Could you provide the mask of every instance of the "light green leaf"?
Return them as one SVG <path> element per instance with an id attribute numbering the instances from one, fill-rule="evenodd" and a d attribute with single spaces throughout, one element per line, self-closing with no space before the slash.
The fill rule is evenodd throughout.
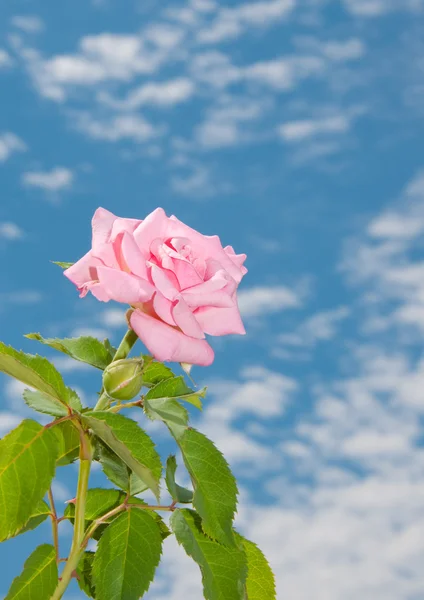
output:
<path id="1" fill-rule="evenodd" d="M 247 559 L 248 573 L 246 586 L 247 590 L 247 596 L 248 600 L 276 600 L 276 592 L 274 575 L 265 557 L 260 549 L 252 542 L 237 533 L 236 538 L 243 548 Z"/>
<path id="2" fill-rule="evenodd" d="M 205 600 L 246 600 L 245 584 L 247 573 L 246 559 L 243 550 L 238 546 L 226 547 L 210 539 L 203 533 L 201 519 L 192 509 L 177 509 L 171 517 L 171 527 L 179 544 L 182 545 L 187 554 L 200 566 Z"/>
<path id="3" fill-rule="evenodd" d="M 53 426 L 51 429 L 57 438 L 58 449 L 56 466 L 65 466 L 75 461 L 79 455 L 80 437 L 77 429 L 74 424 L 69 421 L 66 421 Z"/>
<path id="4" fill-rule="evenodd" d="M 47 503 L 41 500 L 36 507 L 32 512 L 29 520 L 26 524 L 16 535 L 22 534 L 34 529 L 43 522 L 47 519 L 50 514 L 50 508 Z"/>
<path id="5" fill-rule="evenodd" d="M 93 578 L 97 597 L 102 600 L 137 600 L 148 590 L 161 556 L 162 539 L 159 527 L 150 514 L 145 511 L 137 509 L 131 509 L 122 514 L 111 523 L 101 538 L 96 553 L 93 566 Z"/>
<path id="6" fill-rule="evenodd" d="M 188 425 L 189 417 L 187 410 L 175 400 L 168 398 L 160 398 L 149 401 L 146 398 L 143 403 L 144 410 L 147 416 L 152 420 L 161 420 L 166 424 L 176 439 L 179 439 L 185 431 Z"/>
<path id="7" fill-rule="evenodd" d="M 167 379 L 175 377 L 171 369 L 162 363 L 154 361 L 150 355 L 143 355 L 144 362 L 143 377 L 143 385 L 147 387 L 154 387 L 160 382 Z"/>
<path id="8" fill-rule="evenodd" d="M 180 503 L 191 503 L 193 500 L 193 492 L 177 484 L 175 480 L 175 476 L 177 465 L 175 456 L 172 455 L 168 457 L 166 467 L 166 482 L 167 488 L 173 500 Z"/>
<path id="9" fill-rule="evenodd" d="M 185 431 L 183 436 L 177 440 L 180 447 L 185 465 L 191 476 L 194 490 L 193 505 L 202 518 L 202 526 L 206 534 L 225 545 L 235 545 L 232 526 L 237 500 L 237 488 L 235 479 L 224 457 L 211 440 L 196 430 L 190 428 Z"/>
<path id="10" fill-rule="evenodd" d="M 110 481 L 123 490 L 130 493 L 130 495 L 136 495 L 148 489 L 148 486 L 133 472 L 129 468 L 111 449 L 98 439 L 97 448 L 97 453 L 96 460 L 98 460 L 102 466 L 103 471 Z"/>
<path id="11" fill-rule="evenodd" d="M 13 582 L 5 600 L 50 600 L 51 597 L 58 583 L 58 572 L 54 546 L 45 544 L 38 547 L 30 556 L 25 563 L 23 571 Z"/>
<path id="12" fill-rule="evenodd" d="M 26 354 L 18 351 L 0 342 L 0 371 L 17 379 L 25 384 L 66 405 L 71 403 L 76 394 L 70 388 L 66 387 L 61 375 L 51 363 L 46 359 L 37 355 Z"/>
<path id="13" fill-rule="evenodd" d="M 0 440 L 0 542 L 14 535 L 28 522 L 35 507 L 47 492 L 54 474 L 57 455 L 57 439 L 51 429 L 45 429 L 37 422 L 30 420 L 25 420 L 16 428 Z"/>
<path id="14" fill-rule="evenodd" d="M 187 386 L 182 375 L 181 376 L 169 378 L 160 382 L 147 392 L 145 399 L 149 401 L 154 399 L 165 398 L 181 399 L 191 403 L 201 410 L 202 408 L 200 397 L 204 397 L 206 392 L 206 388 L 196 392 Z"/>
<path id="15" fill-rule="evenodd" d="M 86 363 L 103 370 L 109 365 L 113 358 L 110 349 L 103 343 L 94 337 L 88 336 L 83 336 L 76 338 L 67 338 L 63 339 L 51 338 L 44 338 L 38 333 L 32 333 L 25 336 L 29 339 L 36 340 L 44 344 L 70 356 L 76 360 Z"/>
<path id="16" fill-rule="evenodd" d="M 67 269 L 74 265 L 75 263 L 68 262 L 52 261 L 51 262 L 56 265 L 57 265 L 63 269 Z"/>
<path id="17" fill-rule="evenodd" d="M 25 389 L 23 392 L 23 397 L 26 404 L 31 408 L 39 412 L 57 417 L 67 416 L 68 412 L 67 406 L 55 398 L 46 395 L 41 392 Z"/>
<path id="18" fill-rule="evenodd" d="M 87 596 L 91 598 L 95 598 L 95 589 L 92 580 L 92 570 L 95 554 L 94 552 L 86 551 L 83 555 L 76 570 L 78 584 L 80 588 Z"/>
<path id="19" fill-rule="evenodd" d="M 160 458 L 150 437 L 140 428 L 136 422 L 122 415 L 99 411 L 92 412 L 83 414 L 82 419 L 103 442 L 113 450 L 118 456 L 153 492 L 159 500 L 159 482 L 161 477 L 162 469 Z"/>

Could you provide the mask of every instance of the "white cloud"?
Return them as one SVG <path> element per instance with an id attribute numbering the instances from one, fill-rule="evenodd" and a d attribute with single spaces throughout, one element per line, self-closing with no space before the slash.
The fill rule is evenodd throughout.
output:
<path id="1" fill-rule="evenodd" d="M 11 66 L 13 61 L 12 60 L 10 56 L 5 50 L 1 49 L 0 50 L 0 69 L 9 67 Z"/>
<path id="2" fill-rule="evenodd" d="M 0 437 L 2 437 L 8 433 L 13 429 L 18 426 L 21 421 L 22 420 L 20 416 L 14 413 L 6 411 L 0 411 Z"/>
<path id="3" fill-rule="evenodd" d="M 238 293 L 238 300 L 240 311 L 243 317 L 247 318 L 264 316 L 268 314 L 281 311 L 290 308 L 297 308 L 301 306 L 302 302 L 298 293 L 284 286 L 258 286 L 242 290 Z"/>
<path id="4" fill-rule="evenodd" d="M 188 101 L 193 96 L 195 89 L 193 82 L 186 78 L 180 77 L 169 81 L 148 83 L 133 89 L 128 94 L 125 100 L 120 101 L 112 99 L 109 95 L 101 95 L 100 98 L 104 103 L 115 108 L 127 110 L 133 110 L 145 105 L 152 105 L 158 107 L 168 107 Z"/>
<path id="5" fill-rule="evenodd" d="M 6 132 L 0 135 L 0 162 L 5 162 L 13 153 L 18 152 L 24 152 L 27 148 L 25 144 L 19 137 L 14 134 L 10 132 Z"/>
<path id="6" fill-rule="evenodd" d="M 23 230 L 16 224 L 12 222 L 0 222 L 0 238 L 12 241 L 15 240 L 22 239 L 25 235 Z"/>
<path id="7" fill-rule="evenodd" d="M 344 4 L 347 10 L 354 15 L 366 18 L 369 18 L 381 16 L 392 11 L 409 11 L 419 13 L 424 7 L 422 0 L 344 0 Z"/>
<path id="8" fill-rule="evenodd" d="M 350 128 L 350 119 L 345 115 L 337 115 L 320 119 L 301 120 L 288 122 L 279 127 L 279 132 L 282 138 L 288 142 L 294 142 L 303 141 L 316 136 L 326 134 L 335 134 L 346 133 Z"/>
<path id="9" fill-rule="evenodd" d="M 321 50 L 324 55 L 335 62 L 342 62 L 359 59 L 363 57 L 365 53 L 365 46 L 362 40 L 356 38 L 352 38 L 342 41 L 332 41 L 322 44 Z"/>
<path id="10" fill-rule="evenodd" d="M 43 295 L 40 292 L 32 290 L 23 290 L 16 292 L 4 292 L 0 293 L 0 302 L 2 306 L 7 304 L 14 305 L 27 305 L 39 303 L 43 299 Z"/>
<path id="11" fill-rule="evenodd" d="M 197 35 L 197 39 L 200 43 L 209 44 L 213 44 L 238 37 L 249 28 L 256 27 L 263 27 L 275 23 L 288 16 L 295 6 L 294 0 L 272 0 L 239 4 L 239 6 L 222 8 L 213 22 L 199 31 Z"/>
<path id="12" fill-rule="evenodd" d="M 48 192 L 57 192 L 71 187 L 74 180 L 74 174 L 70 169 L 62 167 L 56 167 L 49 171 L 37 171 L 27 172 L 23 174 L 22 179 L 24 185 L 30 187 L 34 187 L 42 189 Z"/>
<path id="13" fill-rule="evenodd" d="M 309 317 L 292 333 L 285 333 L 279 336 L 278 340 L 284 347 L 295 348 L 313 348 L 318 342 L 331 340 L 337 333 L 339 324 L 349 316 L 350 310 L 344 306 L 334 309 L 317 313 Z"/>
<path id="14" fill-rule="evenodd" d="M 41 32 L 44 28 L 44 24 L 41 18 L 37 16 L 33 15 L 18 15 L 12 18 L 12 25 L 19 29 L 28 33 L 37 33 Z"/>
<path id="15" fill-rule="evenodd" d="M 125 311 L 118 309 L 107 309 L 102 312 L 100 318 L 101 322 L 108 327 L 119 327 L 123 326 L 126 322 L 125 315 Z"/>
<path id="16" fill-rule="evenodd" d="M 77 128 L 82 131 L 90 137 L 111 142 L 116 142 L 125 139 L 131 139 L 137 142 L 143 142 L 159 136 L 161 131 L 153 126 L 142 117 L 135 114 L 119 115 L 106 120 L 97 120 L 86 113 L 78 116 Z"/>

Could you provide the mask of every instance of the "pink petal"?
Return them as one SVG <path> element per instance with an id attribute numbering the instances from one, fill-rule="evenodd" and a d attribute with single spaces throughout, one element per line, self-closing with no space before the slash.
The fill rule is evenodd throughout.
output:
<path id="1" fill-rule="evenodd" d="M 92 247 L 94 249 L 101 245 L 110 241 L 110 236 L 114 222 L 118 219 L 113 213 L 101 207 L 99 207 L 95 212 L 92 221 Z"/>
<path id="2" fill-rule="evenodd" d="M 131 272 L 139 277 L 148 281 L 148 274 L 145 255 L 144 257 L 142 253 L 138 247 L 132 235 L 124 233 L 121 244 L 121 251 L 123 259 Z"/>
<path id="3" fill-rule="evenodd" d="M 111 300 L 128 304 L 133 304 L 145 302 L 151 299 L 154 292 L 154 288 L 150 283 L 125 272 L 105 267 L 98 267 L 97 271 L 98 273 L 99 282 Z"/>
<path id="4" fill-rule="evenodd" d="M 195 317 L 183 299 L 179 299 L 173 308 L 172 313 L 175 322 L 182 332 L 188 336 L 203 340 L 205 336 Z"/>
<path id="5" fill-rule="evenodd" d="M 180 294 L 190 308 L 209 307 L 231 307 L 234 305 L 234 301 L 231 295 L 222 290 L 218 290 L 218 291 L 201 294 L 190 293 L 190 295 L 184 291 Z"/>
<path id="6" fill-rule="evenodd" d="M 223 308 L 209 307 L 199 308 L 194 314 L 200 326 L 204 332 L 210 335 L 218 336 L 232 334 L 246 334 L 245 329 L 241 319 L 237 303 L 232 308 Z"/>
<path id="7" fill-rule="evenodd" d="M 175 326 L 176 323 L 172 315 L 172 311 L 173 303 L 162 295 L 160 292 L 156 292 L 153 298 L 153 308 L 159 318 L 169 324 Z"/>
<path id="8" fill-rule="evenodd" d="M 206 340 L 201 340 L 189 337 L 170 326 L 136 309 L 132 314 L 130 318 L 131 326 L 145 345 L 151 354 L 159 361 L 167 361 L 180 362 L 205 366 L 210 365 L 214 359 L 214 352 Z"/>
<path id="9" fill-rule="evenodd" d="M 136 229 L 134 232 L 134 238 L 136 243 L 143 253 L 149 252 L 152 241 L 156 238 L 164 239 L 167 235 L 167 224 L 169 220 L 165 212 L 162 208 L 157 208 L 144 219 Z"/>
<path id="10" fill-rule="evenodd" d="M 134 219 L 126 218 L 116 218 L 113 224 L 110 236 L 111 241 L 113 241 L 121 234 L 125 232 L 132 234 L 135 230 L 141 223 L 143 221 Z"/>
<path id="11" fill-rule="evenodd" d="M 102 261 L 92 255 L 92 251 L 89 251 L 78 261 L 73 265 L 64 271 L 63 274 L 80 289 L 89 282 L 97 279 L 96 267 L 102 265 L 103 265 Z"/>
<path id="12" fill-rule="evenodd" d="M 173 271 L 178 279 L 179 285 L 181 290 L 190 287 L 197 285 L 203 282 L 203 281 L 192 264 L 183 259 L 175 258 L 173 261 Z"/>
<path id="13" fill-rule="evenodd" d="M 164 297 L 170 300 L 174 300 L 179 293 L 178 282 L 174 274 L 170 271 L 165 270 L 153 264 L 150 264 L 151 268 L 151 276 L 154 284 L 158 291 L 160 291 Z"/>

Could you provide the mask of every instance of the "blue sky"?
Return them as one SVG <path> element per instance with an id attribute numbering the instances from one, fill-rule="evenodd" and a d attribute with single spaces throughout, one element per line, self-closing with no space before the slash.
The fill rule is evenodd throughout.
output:
<path id="1" fill-rule="evenodd" d="M 59 337 L 89 333 L 118 341 L 124 329 L 123 308 L 80 298 L 50 260 L 75 261 L 90 247 L 90 217 L 99 205 L 125 217 L 142 218 L 159 205 L 196 228 L 247 254 L 249 272 L 241 284 L 240 302 L 248 336 L 212 340 L 217 356 L 212 368 L 193 370 L 197 384 L 210 386 L 205 412 L 192 418 L 225 452 L 241 484 L 241 501 L 237 526 L 263 547 L 276 571 L 279 597 L 300 600 L 417 600 L 423 596 L 424 514 L 423 438 L 424 226 L 424 88 L 424 0 L 269 0 L 223 5 L 211 0 L 193 0 L 181 4 L 109 0 L 45 2 L 17 1 L 0 6 L 0 197 L 0 339 L 28 351 L 43 350 L 21 336 L 32 331 Z M 200 574 L 170 540 L 156 582 L 146 597 L 157 600 L 199 600 Z M 1 577 L 0 597 L 30 551 L 50 534 L 49 525 L 0 546 L 0 560 L 8 577 Z M 7 432 L 28 414 L 21 397 L 22 386 L 1 377 L 0 434 Z M 99 386 L 95 375 L 49 353 L 67 379 L 91 403 Z M 59 507 L 74 495 L 75 468 L 67 476 L 61 471 L 55 491 Z M 158 427 L 147 426 L 165 455 L 174 450 Z M 70 529 L 63 525 L 62 554 L 70 543 Z M 65 594 L 67 600 L 81 599 L 75 587 Z M 93 486 L 103 482 L 100 472 L 93 473 Z"/>

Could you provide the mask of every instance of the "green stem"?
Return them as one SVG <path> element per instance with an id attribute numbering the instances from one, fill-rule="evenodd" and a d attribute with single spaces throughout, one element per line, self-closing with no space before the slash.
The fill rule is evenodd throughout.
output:
<path id="1" fill-rule="evenodd" d="M 136 333 L 130 328 L 126 333 L 121 342 L 113 358 L 112 362 L 122 359 L 126 358 L 136 342 L 138 338 Z M 98 401 L 94 409 L 95 410 L 103 410 L 108 408 L 110 404 L 110 399 L 106 393 L 102 390 Z"/>
<path id="2" fill-rule="evenodd" d="M 57 565 L 60 559 L 59 552 L 59 548 L 58 525 L 58 519 L 51 487 L 48 492 L 48 498 L 51 510 L 52 531 L 54 547 L 55 547 L 56 559 Z"/>
<path id="3" fill-rule="evenodd" d="M 82 543 L 84 539 L 85 527 L 85 517 L 86 501 L 92 457 L 92 448 L 88 437 L 85 433 L 81 438 L 79 474 L 75 507 L 74 532 L 71 550 L 57 587 L 50 600 L 60 600 L 67 588 L 72 578 L 84 551 L 84 547 Z"/>

